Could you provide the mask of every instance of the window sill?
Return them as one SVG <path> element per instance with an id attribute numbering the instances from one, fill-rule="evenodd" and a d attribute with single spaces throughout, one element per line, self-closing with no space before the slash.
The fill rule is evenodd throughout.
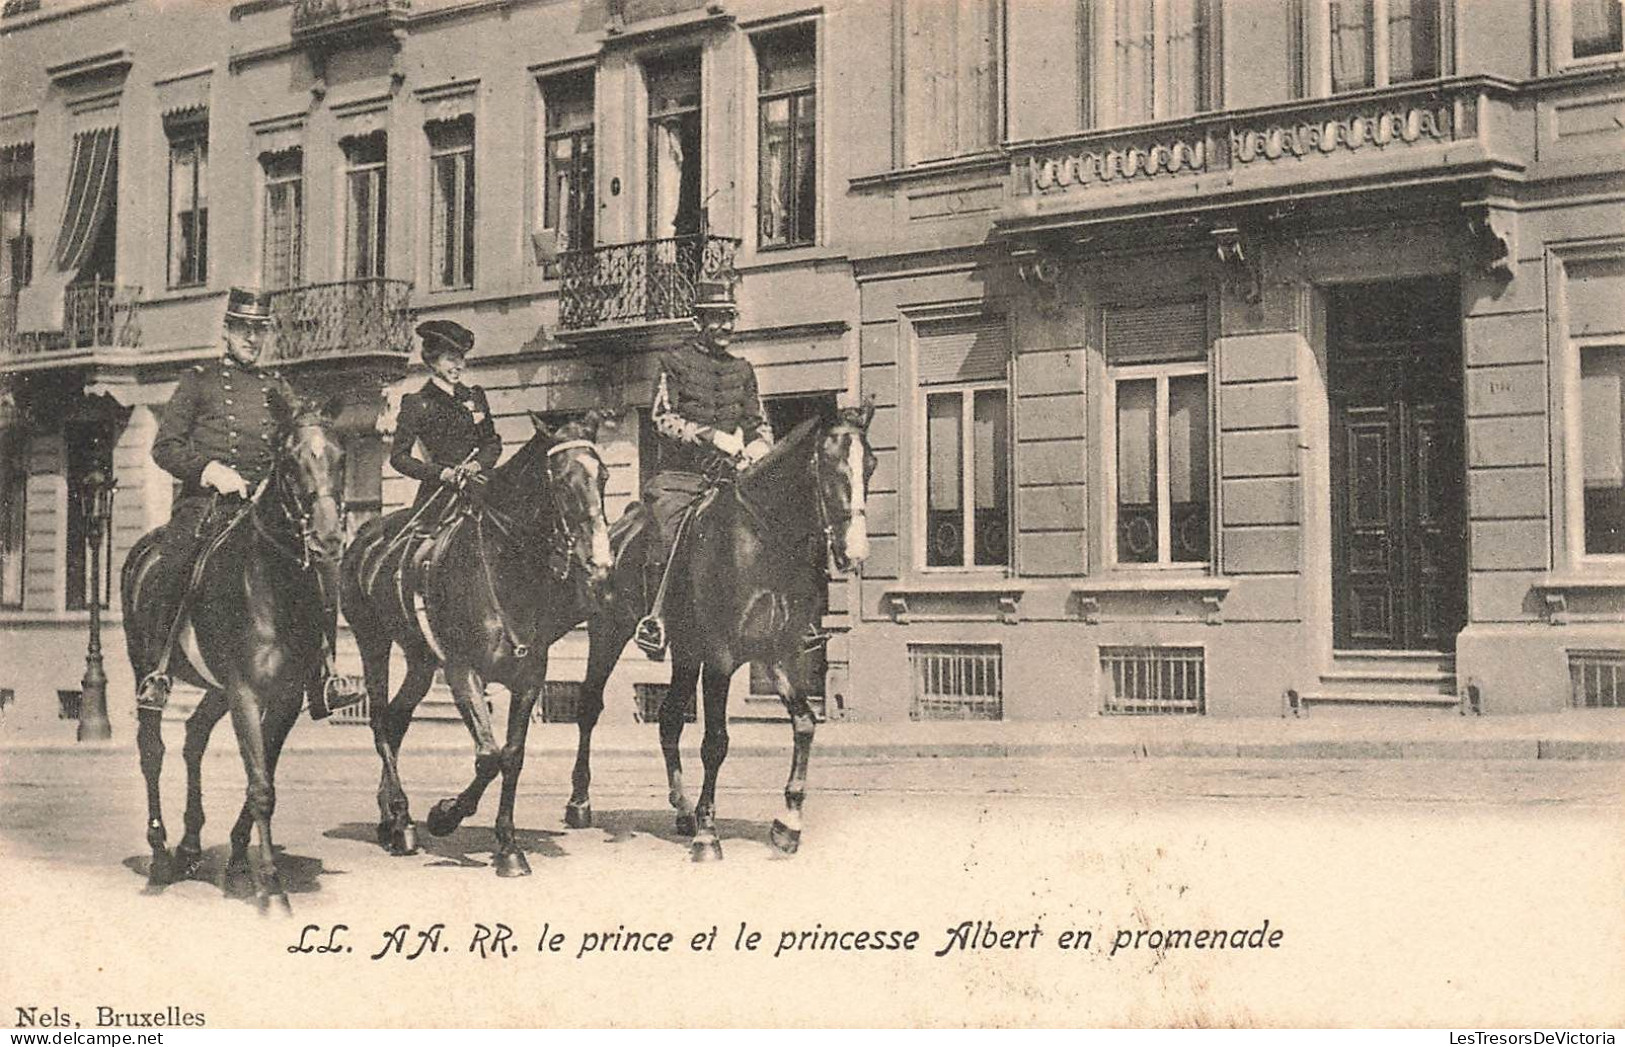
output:
<path id="1" fill-rule="evenodd" d="M 1148 571 L 1142 574 L 1118 573 L 1072 584 L 1070 589 L 1075 599 L 1077 614 L 1087 624 L 1099 624 L 1101 598 L 1141 594 L 1186 595 L 1195 597 L 1203 606 L 1205 624 L 1214 625 L 1223 624 L 1222 603 L 1234 583 L 1230 578 L 1212 575 L 1172 574 L 1161 571 Z"/>
<path id="2" fill-rule="evenodd" d="M 212 297 L 224 297 L 227 292 L 222 289 L 211 288 L 206 284 L 167 288 L 144 297 L 139 301 L 143 306 L 157 304 L 205 299 Z"/>
<path id="3" fill-rule="evenodd" d="M 748 258 L 736 259 L 735 267 L 739 272 L 760 271 L 799 266 L 812 262 L 840 260 L 846 257 L 846 251 L 826 245 L 801 245 L 793 247 L 755 249 Z"/>
<path id="4" fill-rule="evenodd" d="M 1542 617 L 1551 625 L 1563 625 L 1575 620 L 1568 601 L 1573 594 L 1586 592 L 1625 593 L 1625 566 L 1610 563 L 1594 569 L 1599 573 L 1585 574 L 1572 569 L 1568 572 L 1554 572 L 1544 576 L 1531 587 L 1542 597 Z"/>
<path id="5" fill-rule="evenodd" d="M 910 620 L 986 620 L 993 617 L 1005 624 L 1016 624 L 1020 621 L 1019 604 L 1027 588 L 1021 581 L 1005 576 L 962 576 L 888 584 L 882 591 L 882 607 L 895 624 L 908 624 Z"/>
<path id="6" fill-rule="evenodd" d="M 945 175 L 966 174 L 976 172 L 1008 172 L 1011 160 L 1002 149 L 940 160 L 936 160 L 850 179 L 848 184 L 851 191 L 858 192 L 870 191 L 915 182 L 931 180 Z"/>

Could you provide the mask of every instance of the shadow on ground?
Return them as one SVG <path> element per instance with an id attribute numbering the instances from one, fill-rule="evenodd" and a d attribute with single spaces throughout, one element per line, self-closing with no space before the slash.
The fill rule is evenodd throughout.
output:
<path id="1" fill-rule="evenodd" d="M 494 832 L 489 825 L 465 825 L 443 837 L 436 837 L 420 822 L 418 828 L 418 854 L 429 856 L 436 860 L 426 863 L 429 867 L 444 866 L 475 868 L 487 868 L 490 862 L 473 856 L 491 854 L 496 846 Z M 554 841 L 565 834 L 562 830 L 537 830 L 516 828 L 514 834 L 516 844 L 529 858 L 556 859 L 565 857 L 567 852 Z M 376 824 L 372 823 L 351 822 L 342 824 L 324 832 L 326 838 L 362 842 L 377 848 Z"/>
<path id="2" fill-rule="evenodd" d="M 164 885 L 146 885 L 152 862 L 151 853 L 146 853 L 126 858 L 121 864 L 140 877 L 146 886 L 144 893 L 161 894 L 178 883 L 193 881 L 213 884 L 220 889 L 225 897 L 256 904 L 252 880 L 246 868 L 234 870 L 228 878 L 227 869 L 230 853 L 230 844 L 223 844 L 206 849 L 196 870 L 184 880 Z M 275 848 L 276 866 L 287 894 L 294 895 L 315 893 L 322 890 L 320 877 L 344 874 L 339 871 L 326 869 L 322 859 L 289 853 L 279 846 Z"/>

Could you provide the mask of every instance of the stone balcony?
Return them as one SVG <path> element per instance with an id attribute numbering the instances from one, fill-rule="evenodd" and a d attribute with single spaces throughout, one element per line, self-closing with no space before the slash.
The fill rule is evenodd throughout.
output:
<path id="1" fill-rule="evenodd" d="M 296 0 L 291 21 L 291 34 L 295 44 L 325 48 L 373 39 L 388 39 L 403 28 L 411 13 L 411 0 Z"/>

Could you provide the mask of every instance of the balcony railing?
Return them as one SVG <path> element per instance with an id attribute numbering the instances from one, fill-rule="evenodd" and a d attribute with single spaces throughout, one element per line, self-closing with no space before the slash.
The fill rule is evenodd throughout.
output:
<path id="1" fill-rule="evenodd" d="M 1021 212 L 1123 205 L 1123 190 L 1136 190 L 1136 197 L 1181 195 L 1181 185 L 1191 192 L 1345 178 L 1366 163 L 1373 173 L 1420 167 L 1439 175 L 1493 163 L 1483 130 L 1494 122 L 1490 107 L 1505 103 L 1506 85 L 1491 78 L 1477 77 L 1363 91 L 1349 95 L 1189 117 L 1150 125 L 1088 132 L 1067 138 L 1012 146 L 1013 190 Z M 1478 148 L 1457 148 L 1464 141 Z"/>
<path id="2" fill-rule="evenodd" d="M 692 235 L 564 252 L 559 257 L 560 289 L 560 327 L 568 332 L 607 326 L 639 324 L 690 317 L 699 280 L 731 278 L 739 239 L 705 235 Z"/>
<path id="3" fill-rule="evenodd" d="M 268 362 L 280 364 L 363 356 L 393 355 L 405 358 L 411 351 L 410 297 L 412 285 L 407 281 L 377 278 L 308 285 L 272 293 L 273 327 L 276 335 L 268 354 Z"/>
<path id="4" fill-rule="evenodd" d="M 292 34 L 295 42 L 306 43 L 323 38 L 375 32 L 388 33 L 400 26 L 411 11 L 411 0 L 296 0 L 292 16 Z"/>
<path id="5" fill-rule="evenodd" d="M 62 329 L 58 331 L 22 332 L 17 331 L 17 294 L 0 297 L 0 359 L 15 359 L 55 352 L 89 349 L 134 347 L 140 344 L 140 288 L 96 280 L 90 283 L 70 285 L 64 292 Z"/>

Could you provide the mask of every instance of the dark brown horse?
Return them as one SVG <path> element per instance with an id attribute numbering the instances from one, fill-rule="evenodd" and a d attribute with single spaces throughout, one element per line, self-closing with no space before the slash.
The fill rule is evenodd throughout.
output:
<path id="1" fill-rule="evenodd" d="M 421 526 L 406 509 L 371 522 L 358 532 L 343 560 L 342 605 L 360 650 L 371 707 L 371 724 L 380 761 L 378 843 L 396 854 L 416 851 L 416 829 L 398 771 L 399 752 L 413 713 L 440 665 L 476 746 L 473 781 L 460 795 L 437 802 L 427 819 L 430 832 L 445 836 L 476 811 L 486 786 L 500 773 L 503 780 L 494 863 L 499 876 L 528 875 L 529 864 L 513 838 L 513 807 L 533 707 L 545 679 L 549 646 L 580 620 L 579 606 L 590 605 L 613 565 L 603 499 L 608 472 L 595 444 L 598 415 L 593 412 L 552 431 L 533 415 L 538 433 L 493 473 L 478 501 L 462 512 L 437 544 L 430 567 L 414 552 L 423 543 L 406 530 Z M 506 743 L 498 746 L 483 692 L 489 682 L 501 683 L 510 693 Z M 392 701 L 388 695 L 389 653 L 398 642 L 407 658 L 407 673 Z"/>
<path id="2" fill-rule="evenodd" d="M 728 751 L 727 702 L 731 675 L 746 661 L 766 667 L 791 718 L 794 747 L 783 812 L 772 824 L 771 840 L 782 853 L 795 853 L 800 841 L 807 768 L 816 723 L 808 699 L 803 641 L 819 617 L 830 573 L 853 573 L 867 556 L 866 485 L 876 463 L 865 434 L 874 409 L 843 409 L 835 423 L 824 428 L 815 418 L 797 427 L 764 459 L 732 482 L 722 482 L 715 496 L 699 510 L 675 562 L 666 605 L 672 657 L 671 684 L 660 714 L 660 738 L 679 832 L 693 835 L 692 857 L 697 861 L 723 856 L 715 829 L 715 795 L 718 773 Z M 565 823 L 576 828 L 591 826 L 590 739 L 603 705 L 603 689 L 642 612 L 640 574 L 644 556 L 658 529 L 641 509 L 616 522 L 617 565 L 610 592 L 591 619 L 589 660 L 578 709 L 579 743 Z M 679 744 L 687 707 L 703 674 L 704 703 L 703 784 L 698 805 L 691 805 L 683 786 Z"/>
<path id="3" fill-rule="evenodd" d="M 274 859 L 270 824 L 275 804 L 274 778 L 279 754 L 323 655 L 322 593 L 336 591 L 343 534 L 343 449 L 327 432 L 342 403 L 335 399 L 319 412 L 272 401 L 280 428 L 277 455 L 268 478 L 249 501 L 220 498 L 215 514 L 230 521 L 202 564 L 187 627 L 171 664 L 176 676 L 206 691 L 187 723 L 184 751 L 188 782 L 184 835 L 173 856 L 167 852 L 159 785 L 164 750 L 160 710 L 139 710 L 138 745 L 148 798 L 149 885 L 158 886 L 192 874 L 201 862 L 201 764 L 213 727 L 229 710 L 247 773 L 247 799 L 232 831 L 228 881 L 247 869 L 262 910 L 275 901 L 285 912 L 290 908 Z M 160 530 L 145 535 L 128 554 L 121 580 L 128 652 L 137 681 L 152 671 L 168 633 L 173 608 L 159 608 L 142 589 L 160 551 Z M 257 862 L 247 853 L 251 831 L 258 831 Z"/>

